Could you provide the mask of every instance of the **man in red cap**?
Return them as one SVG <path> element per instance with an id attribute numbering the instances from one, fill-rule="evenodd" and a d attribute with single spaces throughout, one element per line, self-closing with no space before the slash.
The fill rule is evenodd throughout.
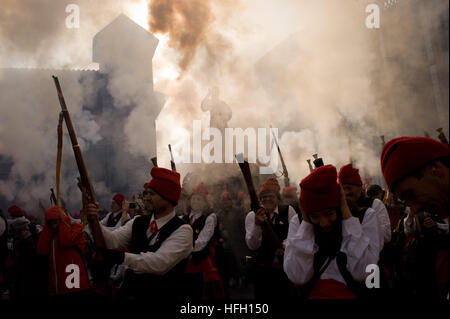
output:
<path id="1" fill-rule="evenodd" d="M 298 215 L 300 212 L 298 200 L 297 189 L 296 187 L 289 186 L 285 186 L 282 191 L 282 203 L 285 205 L 289 205 L 294 208 L 295 212 L 296 211 Z"/>
<path id="2" fill-rule="evenodd" d="M 416 288 L 417 293 L 428 298 L 437 297 L 438 288 L 441 298 L 447 298 L 449 291 L 449 258 L 450 252 L 448 244 L 449 192 L 449 147 L 441 142 L 429 138 L 417 137 L 401 137 L 391 140 L 383 146 L 381 157 L 381 169 L 390 191 L 406 204 L 410 208 L 410 213 L 404 221 L 406 227 L 408 218 L 420 235 L 415 237 L 417 250 L 416 255 L 417 261 L 413 264 L 405 265 L 414 269 L 419 275 L 408 281 Z M 446 239 L 437 239 L 438 226 L 436 220 L 442 221 L 441 225 L 446 227 Z"/>
<path id="3" fill-rule="evenodd" d="M 378 235 L 380 243 L 380 252 L 386 243 L 390 242 L 391 238 L 391 228 L 389 216 L 386 208 L 382 201 L 378 199 L 372 199 L 364 196 L 363 185 L 359 172 L 359 169 L 354 168 L 351 163 L 346 165 L 342 166 L 338 174 L 338 180 L 344 190 L 347 203 L 353 216 L 360 218 L 363 225 L 368 221 L 367 215 L 371 213 L 367 208 L 372 208 L 378 221 Z"/>
<path id="4" fill-rule="evenodd" d="M 284 242 L 287 238 L 290 221 L 296 214 L 294 208 L 290 206 L 280 205 L 280 187 L 276 178 L 270 177 L 260 186 L 259 197 L 260 202 L 263 207 L 256 212 L 251 211 L 247 214 L 245 222 L 246 234 L 246 242 L 249 249 L 255 251 L 255 266 L 252 272 L 255 295 L 256 299 L 263 298 L 280 298 L 287 297 L 289 292 L 289 283 L 282 269 L 284 250 Z"/>
<path id="5" fill-rule="evenodd" d="M 382 149 L 381 160 L 381 169 L 386 182 L 390 190 L 401 199 L 405 201 L 407 206 L 416 214 L 424 211 L 436 215 L 442 219 L 448 218 L 450 206 L 449 201 L 449 147 L 441 142 L 429 138 L 419 137 L 400 137 L 387 142 Z"/>
<path id="6" fill-rule="evenodd" d="M 103 235 L 108 249 L 101 251 L 102 255 L 112 264 L 123 264 L 126 270 L 121 293 L 123 297 L 149 301 L 155 299 L 168 298 L 173 299 L 180 290 L 180 285 L 188 257 L 192 251 L 193 235 L 192 228 L 175 215 L 175 209 L 181 194 L 180 176 L 178 172 L 154 166 L 151 170 L 152 179 L 146 184 L 143 195 L 145 207 L 150 214 L 136 216 L 123 226 L 114 230 L 110 230 L 102 226 Z M 88 204 L 88 221 L 97 218 L 98 208 L 96 204 Z M 129 249 L 126 253 L 116 249 Z"/>
<path id="7" fill-rule="evenodd" d="M 193 245 L 192 258 L 189 259 L 186 270 L 186 277 L 189 282 L 189 297 L 196 299 L 215 297 L 216 298 L 224 298 L 224 290 L 222 280 L 219 275 L 215 257 L 217 247 L 215 243 L 219 238 L 218 216 L 212 210 L 212 205 L 208 190 L 202 181 L 200 184 L 193 188 L 189 198 L 189 211 L 185 219 L 191 226 L 193 230 Z"/>
<path id="8" fill-rule="evenodd" d="M 111 204 L 111 211 L 102 219 L 100 223 L 105 226 L 114 229 L 124 225 L 130 218 L 127 212 L 123 210 L 124 203 L 126 202 L 124 195 L 120 194 L 115 194 L 112 199 Z"/>
<path id="9" fill-rule="evenodd" d="M 25 212 L 19 207 L 15 205 L 13 205 L 8 208 L 8 212 L 11 218 L 19 218 L 25 216 Z"/>
<path id="10" fill-rule="evenodd" d="M 370 224 L 371 228 L 364 229 L 358 219 L 352 216 L 345 199 L 344 191 L 337 183 L 337 175 L 336 168 L 330 164 L 314 169 L 300 184 L 301 191 L 300 204 L 303 222 L 295 230 L 291 227 L 286 244 L 284 263 L 284 270 L 291 281 L 296 284 L 303 286 L 304 296 L 313 299 L 354 299 L 357 295 L 356 287 L 360 286 L 367 276 L 366 269 L 368 265 L 377 263 L 379 250 L 377 241 L 370 238 L 367 233 L 376 232 L 376 219 Z"/>

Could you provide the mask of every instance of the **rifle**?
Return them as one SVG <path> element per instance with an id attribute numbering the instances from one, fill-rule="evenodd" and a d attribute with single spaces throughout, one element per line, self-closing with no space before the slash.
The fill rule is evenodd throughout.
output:
<path id="1" fill-rule="evenodd" d="M 255 190 L 249 164 L 248 162 L 244 160 L 242 153 L 236 155 L 237 160 L 245 181 L 247 187 L 251 202 L 251 208 L 255 215 L 257 211 L 261 208 L 263 208 L 260 203 Z M 268 241 L 273 251 L 279 248 L 283 247 L 282 243 L 278 237 L 275 233 L 271 224 L 266 219 L 263 225 L 263 234 L 267 234 Z"/>
<path id="2" fill-rule="evenodd" d="M 57 200 L 55 195 L 54 192 L 53 188 L 50 188 L 51 193 L 50 198 L 50 202 L 52 206 L 56 206 L 57 204 Z"/>
<path id="3" fill-rule="evenodd" d="M 310 172 L 314 171 L 313 170 L 312 163 L 311 165 L 311 160 L 309 159 L 307 159 L 307 161 L 309 168 Z"/>
<path id="4" fill-rule="evenodd" d="M 324 166 L 324 164 L 323 159 L 318 157 L 318 154 L 313 154 L 314 161 L 313 162 L 315 166 L 315 168 L 317 168 L 323 166 Z"/>
<path id="5" fill-rule="evenodd" d="M 85 203 L 95 203 L 95 193 L 89 178 L 88 174 L 81 151 L 71 119 L 64 98 L 58 78 L 56 76 L 52 76 L 54 80 L 58 95 L 59 100 L 64 118 L 71 141 L 74 154 L 80 176 L 79 182 L 82 189 L 85 190 L 86 199 Z M 95 245 L 97 251 L 106 247 L 105 241 L 103 235 L 98 219 L 98 218 L 89 217 L 89 222 L 92 232 Z M 101 259 L 101 256 L 96 258 Z"/>
<path id="6" fill-rule="evenodd" d="M 168 146 L 170 152 L 171 160 L 171 167 L 172 171 L 176 171 L 176 166 L 174 160 L 174 159 L 170 143 Z"/>
<path id="7" fill-rule="evenodd" d="M 290 186 L 290 183 L 287 168 L 284 161 L 277 139 L 274 134 L 272 130 L 271 129 L 275 143 L 277 147 L 278 152 L 282 166 L 284 179 L 285 186 L 288 187 Z M 272 129 L 272 126 L 269 127 Z"/>
<path id="8" fill-rule="evenodd" d="M 153 157 L 152 159 L 151 157 L 151 160 L 153 164 L 154 167 L 158 167 L 157 161 L 157 157 Z"/>
<path id="9" fill-rule="evenodd" d="M 82 194 L 83 210 L 83 227 L 86 223 L 86 218 L 87 204 L 90 203 L 96 204 L 94 190 L 90 181 L 88 174 L 81 151 L 70 116 L 64 98 L 58 78 L 53 76 L 58 95 L 59 100 L 64 118 L 71 141 L 74 154 L 80 176 L 78 178 L 78 186 L 80 189 Z M 96 273 L 94 276 L 93 290 L 101 295 L 106 296 L 110 295 L 110 289 L 108 285 L 109 269 L 101 253 L 101 249 L 105 249 L 106 245 L 100 224 L 97 216 L 89 215 L 88 219 L 92 234 L 96 250 L 92 258 L 98 263 L 96 267 L 98 272 L 98 279 Z"/>
<path id="10" fill-rule="evenodd" d="M 439 136 L 438 137 L 441 142 L 446 145 L 449 146 L 449 142 L 446 137 L 443 131 L 443 128 L 439 128 L 436 130 L 439 134 Z"/>

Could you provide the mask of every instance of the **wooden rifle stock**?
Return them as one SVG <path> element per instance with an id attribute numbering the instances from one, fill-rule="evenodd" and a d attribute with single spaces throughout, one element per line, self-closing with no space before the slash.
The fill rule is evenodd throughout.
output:
<path id="1" fill-rule="evenodd" d="M 52 76 L 54 80 L 58 95 L 59 100 L 64 118 L 68 131 L 70 137 L 75 158 L 80 176 L 80 183 L 82 188 L 85 192 L 86 198 L 88 203 L 95 203 L 95 194 L 89 178 L 88 174 L 81 151 L 71 119 L 64 98 L 60 84 L 58 79 L 56 76 Z M 89 217 L 89 222 L 92 232 L 95 245 L 98 251 L 98 249 L 106 248 L 106 246 L 102 231 L 99 223 L 98 218 Z"/>
<path id="2" fill-rule="evenodd" d="M 248 162 L 242 159 L 238 159 L 238 156 L 236 156 L 239 166 L 244 177 L 245 182 L 248 190 L 251 202 L 251 207 L 252 211 L 256 214 L 256 212 L 263 206 L 261 206 L 255 190 L 249 164 Z M 266 220 L 265 221 L 263 227 L 263 233 L 267 234 L 271 247 L 274 251 L 279 248 L 282 248 L 282 243 L 278 237 L 275 233 L 271 224 Z"/>

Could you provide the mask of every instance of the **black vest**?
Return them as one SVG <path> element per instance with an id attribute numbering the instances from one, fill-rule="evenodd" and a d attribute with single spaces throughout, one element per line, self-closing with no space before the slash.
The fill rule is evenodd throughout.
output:
<path id="1" fill-rule="evenodd" d="M 125 294 L 130 295 L 137 299 L 157 298 L 158 299 L 175 297 L 180 285 L 185 268 L 187 263 L 187 259 L 185 259 L 175 265 L 164 275 L 148 274 L 135 274 L 133 270 L 127 269 L 123 286 Z M 162 227 L 157 234 L 154 244 L 148 245 L 155 235 L 151 235 L 148 239 L 146 234 L 151 220 L 152 215 L 146 215 L 135 219 L 132 228 L 132 236 L 129 248 L 130 253 L 137 254 L 144 252 L 156 252 L 167 238 L 182 225 L 187 224 L 176 215 Z"/>
<path id="2" fill-rule="evenodd" d="M 274 223 L 270 225 L 278 238 L 281 242 L 287 238 L 289 227 L 289 206 L 279 205 L 278 208 L 278 217 L 274 213 L 275 219 Z M 272 264 L 274 260 L 275 256 L 275 251 L 269 247 L 273 246 L 268 242 L 268 238 L 265 235 L 265 230 L 263 230 L 261 246 L 257 251 L 256 257 L 256 261 L 260 263 L 268 264 Z M 267 220 L 269 220 L 269 215 L 267 215 Z"/>
<path id="3" fill-rule="evenodd" d="M 112 211 L 108 218 L 106 226 L 109 227 L 115 227 L 121 218 L 122 214 L 122 213 L 117 214 L 117 216 L 115 217 L 113 217 L 113 214 Z"/>

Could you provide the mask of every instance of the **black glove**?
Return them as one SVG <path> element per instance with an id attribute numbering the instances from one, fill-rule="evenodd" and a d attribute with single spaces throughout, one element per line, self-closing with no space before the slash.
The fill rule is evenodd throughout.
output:
<path id="1" fill-rule="evenodd" d="M 106 262 L 112 265 L 118 264 L 122 264 L 124 261 L 125 256 L 125 252 L 116 250 L 106 249 L 101 249 L 99 251 L 103 258 Z"/>

